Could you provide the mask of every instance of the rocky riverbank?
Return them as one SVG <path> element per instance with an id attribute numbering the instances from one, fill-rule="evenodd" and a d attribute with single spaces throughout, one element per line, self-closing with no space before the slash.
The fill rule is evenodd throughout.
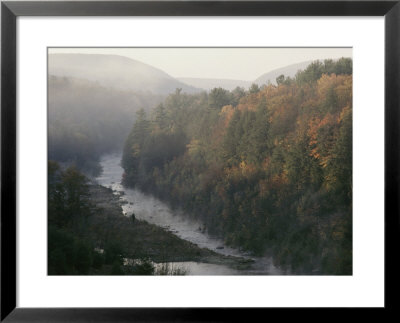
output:
<path id="1" fill-rule="evenodd" d="M 245 269 L 250 267 L 252 263 L 252 259 L 222 255 L 206 248 L 201 248 L 190 242 L 179 238 L 171 232 L 142 220 L 135 219 L 130 216 L 124 215 L 121 206 L 121 202 L 120 195 L 111 189 L 98 185 L 90 185 L 90 199 L 93 205 L 93 214 L 89 221 L 90 230 L 92 238 L 101 250 L 105 241 L 112 239 L 123 247 L 126 255 L 131 259 L 147 258 L 157 263 L 190 261 L 226 265 L 238 269 Z"/>

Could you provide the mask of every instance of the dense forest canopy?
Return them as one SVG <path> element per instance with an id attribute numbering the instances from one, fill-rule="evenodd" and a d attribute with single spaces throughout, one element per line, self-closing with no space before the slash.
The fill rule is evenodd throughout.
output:
<path id="1" fill-rule="evenodd" d="M 315 61 L 293 77 L 277 76 L 276 85 L 252 86 L 247 91 L 241 88 L 230 91 L 219 88 L 198 94 L 185 94 L 178 89 L 149 113 L 142 109 L 137 112 L 132 130 L 126 140 L 122 162 L 125 171 L 124 183 L 151 193 L 205 222 L 208 232 L 224 237 L 226 243 L 260 254 L 267 252 L 273 255 L 276 263 L 300 273 L 352 274 L 352 59 L 343 58 L 338 60 Z"/>

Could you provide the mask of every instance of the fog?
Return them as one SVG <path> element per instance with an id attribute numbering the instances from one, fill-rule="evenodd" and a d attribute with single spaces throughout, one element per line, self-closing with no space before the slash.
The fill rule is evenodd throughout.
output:
<path id="1" fill-rule="evenodd" d="M 183 92 L 191 93 L 201 91 L 175 79 L 164 72 L 156 68 L 140 62 L 123 56 L 115 55 L 83 54 L 50 54 L 48 61 L 49 75 L 71 77 L 83 79 L 96 82 L 105 87 L 111 87 L 116 89 L 157 94 L 167 94 L 173 92 L 177 88 L 182 88 Z"/>
<path id="2" fill-rule="evenodd" d="M 161 102 L 166 96 L 146 93 L 138 93 L 131 91 L 123 91 L 112 88 L 106 88 L 97 83 L 79 79 L 63 77 L 49 76 L 49 98 L 48 105 L 49 127 L 49 159 L 74 162 L 80 166 L 85 166 L 92 161 L 97 160 L 102 153 L 120 150 L 133 124 L 136 111 L 142 108 L 149 110 Z"/>

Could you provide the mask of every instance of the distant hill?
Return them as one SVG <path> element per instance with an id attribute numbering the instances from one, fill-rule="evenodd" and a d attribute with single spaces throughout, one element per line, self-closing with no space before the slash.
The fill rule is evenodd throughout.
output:
<path id="1" fill-rule="evenodd" d="M 299 70 L 305 70 L 309 64 L 316 60 L 307 61 L 293 64 L 270 71 L 262 75 L 253 81 L 236 80 L 228 79 L 214 79 L 198 78 L 182 77 L 177 79 L 182 82 L 197 88 L 200 88 L 208 91 L 214 88 L 220 87 L 230 91 L 238 86 L 247 89 L 254 83 L 260 86 L 267 84 L 269 81 L 272 84 L 276 84 L 276 78 L 282 74 L 288 77 L 294 77 Z"/>
<path id="2" fill-rule="evenodd" d="M 283 74 L 287 77 L 294 77 L 298 70 L 304 70 L 309 64 L 313 62 L 314 61 L 305 61 L 307 62 L 303 62 L 290 65 L 277 69 L 273 70 L 262 75 L 256 79 L 253 83 L 255 83 L 261 86 L 262 85 L 267 84 L 269 80 L 272 84 L 276 84 L 276 78 L 281 75 Z"/>
<path id="3" fill-rule="evenodd" d="M 239 87 L 243 87 L 246 89 L 250 86 L 252 82 L 240 80 L 224 79 L 216 79 L 196 78 L 192 78 L 186 77 L 188 78 L 176 78 L 180 81 L 189 85 L 209 91 L 210 90 L 214 88 L 218 88 L 220 87 L 230 91 L 234 89 L 239 86 Z"/>
<path id="4" fill-rule="evenodd" d="M 156 94 L 166 94 L 174 92 L 177 88 L 181 88 L 183 92 L 192 93 L 201 91 L 192 86 L 182 83 L 161 70 L 135 60 L 125 57 L 117 55 L 85 54 L 50 54 L 48 62 L 50 75 L 70 77 L 84 79 L 94 82 L 96 82 L 105 87 L 110 87 L 121 90 L 149 92 Z"/>
<path id="5" fill-rule="evenodd" d="M 183 78 L 176 78 L 180 81 L 189 85 L 206 90 L 211 90 L 211 89 L 220 87 L 230 91 L 238 86 L 247 89 L 254 83 L 260 86 L 264 85 L 268 83 L 268 80 L 272 84 L 276 84 L 276 78 L 282 74 L 288 77 L 294 77 L 299 70 L 305 70 L 309 64 L 316 60 L 311 60 L 304 62 L 293 64 L 270 71 L 262 75 L 253 81 L 236 80 L 228 79 L 217 79 L 195 78 L 191 78 L 187 77 Z"/>

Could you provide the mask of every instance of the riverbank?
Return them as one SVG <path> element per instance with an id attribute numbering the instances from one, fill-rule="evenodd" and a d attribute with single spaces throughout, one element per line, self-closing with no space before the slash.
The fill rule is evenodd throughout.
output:
<path id="1" fill-rule="evenodd" d="M 248 269 L 251 265 L 253 261 L 246 258 L 220 254 L 206 248 L 201 248 L 191 242 L 181 239 L 171 232 L 167 230 L 142 220 L 132 218 L 123 214 L 122 204 L 123 202 L 119 193 L 100 185 L 89 185 L 90 199 L 94 207 L 94 211 L 89 222 L 90 230 L 93 239 L 97 244 L 100 249 L 105 242 L 111 238 L 124 248 L 124 251 L 128 258 L 138 259 L 139 258 L 147 258 L 156 263 L 177 262 L 198 262 L 229 266 L 236 269 Z"/>

